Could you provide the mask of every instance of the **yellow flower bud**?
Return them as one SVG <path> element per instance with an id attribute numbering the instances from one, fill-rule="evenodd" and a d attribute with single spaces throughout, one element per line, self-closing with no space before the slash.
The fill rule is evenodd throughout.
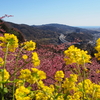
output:
<path id="1" fill-rule="evenodd" d="M 27 55 L 23 55 L 22 58 L 26 60 L 28 57 Z"/>

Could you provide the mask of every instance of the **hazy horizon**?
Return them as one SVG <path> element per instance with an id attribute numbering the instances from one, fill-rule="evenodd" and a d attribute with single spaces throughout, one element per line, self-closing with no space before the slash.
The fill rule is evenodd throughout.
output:
<path id="1" fill-rule="evenodd" d="M 75 27 L 86 28 L 100 28 L 100 26 L 73 26 L 71 27 Z M 38 25 L 32 24 L 33 25 L 26 24 L 27 25 L 32 26 L 32 25 L 37 26 L 50 24 L 59 24 L 61 23 L 48 23 L 46 24 L 42 24 Z M 9 22 L 17 24 L 24 24 L 26 23 L 17 23 L 9 21 L 7 21 L 5 22 Z M 67 24 L 60 24 L 62 25 L 66 25 Z M 72 25 L 68 25 L 66 26 L 70 26 Z"/>
<path id="2" fill-rule="evenodd" d="M 19 24 L 37 25 L 47 24 L 51 23 L 55 23 L 67 25 L 72 26 L 100 26 L 100 0 L 12 0 L 6 1 L 8 0 L 2 0 L 1 3 L 0 13 L 0 17 L 6 14 L 15 16 L 10 18 L 6 18 L 3 20 Z"/>

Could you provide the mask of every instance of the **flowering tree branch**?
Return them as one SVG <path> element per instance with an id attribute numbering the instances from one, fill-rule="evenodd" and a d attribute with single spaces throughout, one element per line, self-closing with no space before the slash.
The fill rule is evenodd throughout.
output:
<path id="1" fill-rule="evenodd" d="M 9 15 L 5 14 L 4 16 L 0 17 L 0 20 L 6 17 L 13 17 L 13 15 Z M 1 29 L 1 26 L 0 26 L 0 31 L 0 32 L 4 32 L 2 33 L 7 32 L 5 30 Z M 1 25 L 4 23 L 5 22 L 0 22 L 0 25 Z"/>

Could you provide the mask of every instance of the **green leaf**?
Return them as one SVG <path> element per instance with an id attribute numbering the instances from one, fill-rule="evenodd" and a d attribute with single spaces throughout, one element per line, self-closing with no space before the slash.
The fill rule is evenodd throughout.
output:
<path id="1" fill-rule="evenodd" d="M 4 72 L 4 69 L 0 69 L 0 72 Z"/>
<path id="2" fill-rule="evenodd" d="M 4 93 L 8 93 L 8 90 L 6 86 L 4 89 Z"/>

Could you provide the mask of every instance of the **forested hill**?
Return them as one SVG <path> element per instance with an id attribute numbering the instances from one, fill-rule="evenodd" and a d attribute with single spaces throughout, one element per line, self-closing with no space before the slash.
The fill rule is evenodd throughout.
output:
<path id="1" fill-rule="evenodd" d="M 37 25 L 39 26 L 34 25 L 30 26 L 31 25 L 22 24 L 18 24 L 9 22 L 5 22 L 5 25 L 10 29 L 16 29 L 20 31 L 23 35 L 26 40 L 32 40 L 38 43 L 47 44 L 51 43 L 56 44 L 60 43 L 59 42 L 59 37 L 62 33 L 63 34 L 67 37 L 65 38 L 68 42 L 69 41 L 73 42 L 75 39 L 78 39 L 82 41 L 92 41 L 93 39 L 93 34 L 97 34 L 100 32 L 84 29 L 76 27 L 69 26 L 60 24 L 53 24 Z"/>

